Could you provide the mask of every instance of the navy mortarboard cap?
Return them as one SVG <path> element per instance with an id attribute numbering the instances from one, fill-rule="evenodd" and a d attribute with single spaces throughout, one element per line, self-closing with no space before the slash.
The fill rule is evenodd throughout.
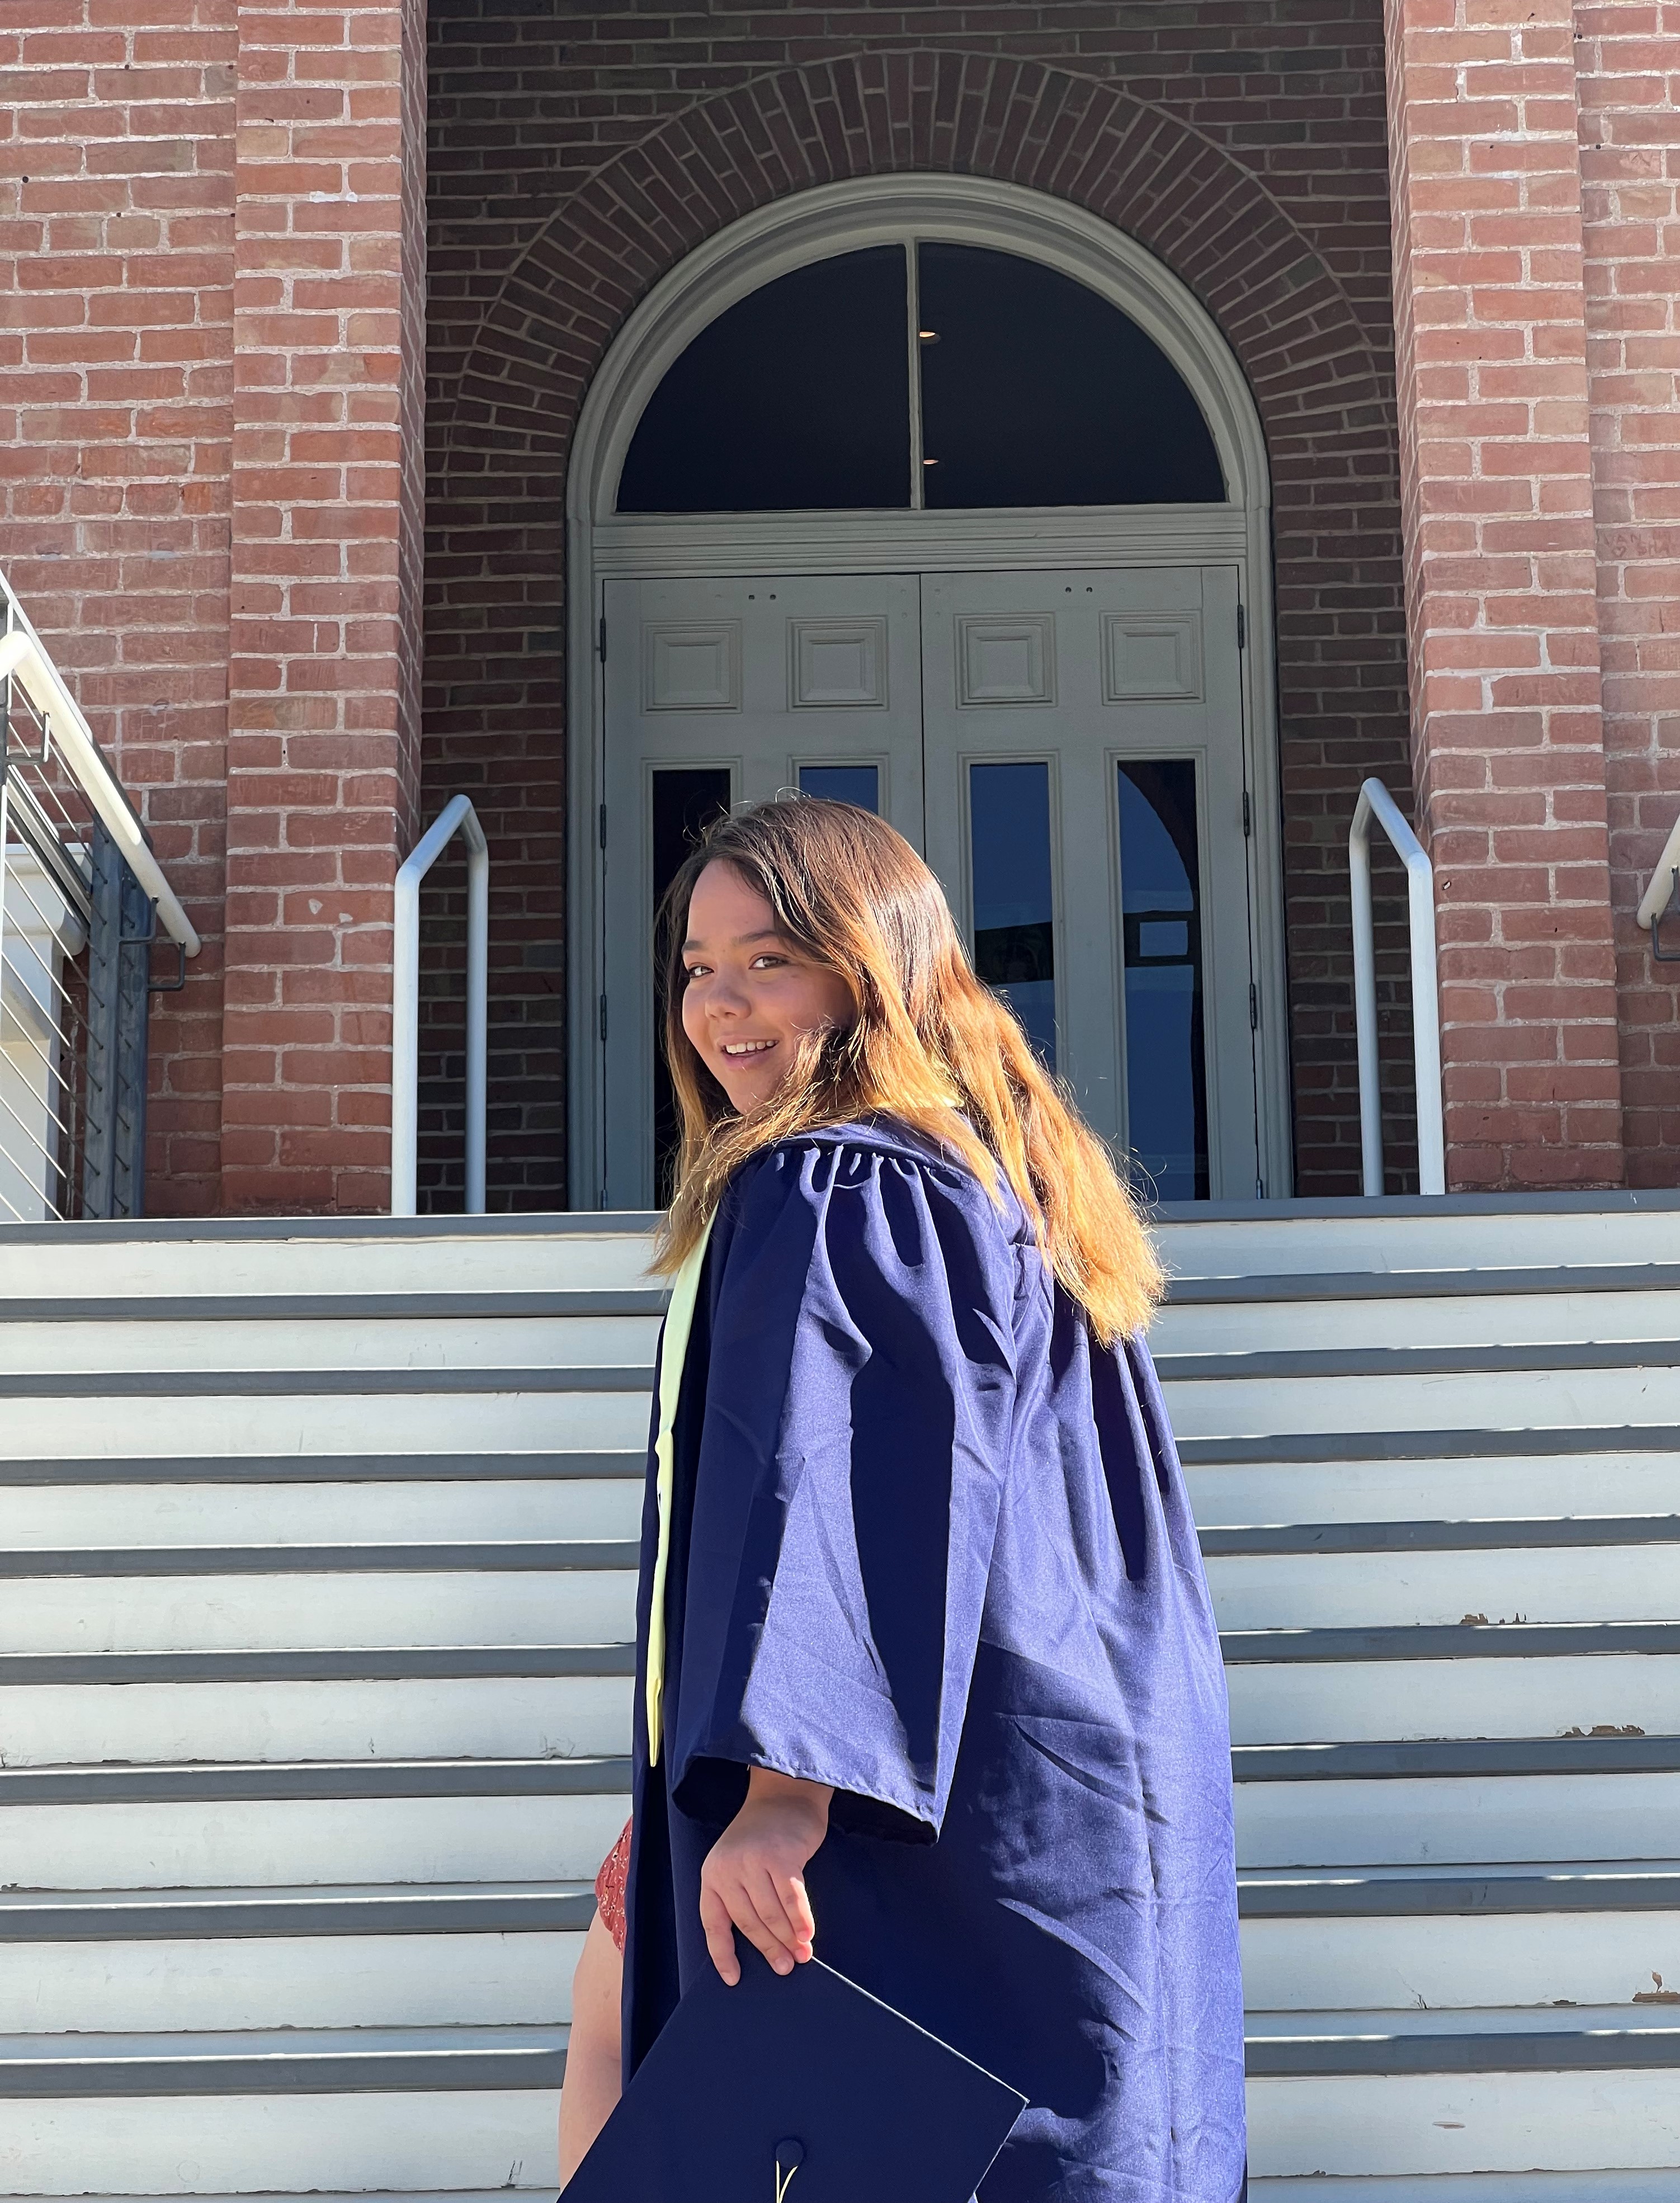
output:
<path id="1" fill-rule="evenodd" d="M 901 2203 L 967 2203 L 1027 2103 L 1020 2094 L 816 1959 L 779 1977 L 754 1950 L 740 1946 L 741 1981 L 731 1988 L 710 1969 L 682 1998 L 564 2192 L 563 2203 L 862 2203 L 879 2196 Z"/>

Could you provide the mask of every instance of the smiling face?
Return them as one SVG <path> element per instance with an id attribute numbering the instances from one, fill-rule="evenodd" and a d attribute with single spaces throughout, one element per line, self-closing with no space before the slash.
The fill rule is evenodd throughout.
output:
<path id="1" fill-rule="evenodd" d="M 851 988 L 838 972 L 814 961 L 778 930 L 771 906 L 731 865 L 715 860 L 700 871 L 691 897 L 681 960 L 687 976 L 681 1007 L 684 1033 L 740 1115 L 749 1116 L 775 1092 L 799 1037 L 813 1030 L 850 1025 L 855 1013 Z"/>

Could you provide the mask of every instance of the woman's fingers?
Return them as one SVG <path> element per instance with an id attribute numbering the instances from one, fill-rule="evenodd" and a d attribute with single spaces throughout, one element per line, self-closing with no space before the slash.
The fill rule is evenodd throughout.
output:
<path id="1" fill-rule="evenodd" d="M 740 1963 L 734 1940 L 737 1929 L 773 1964 L 780 1971 L 788 1971 L 792 1963 L 781 1940 L 761 1917 L 740 1877 L 725 1873 L 703 1882 L 700 1911 L 709 1952 L 724 1982 L 733 1987 L 740 1980 Z"/>
<path id="2" fill-rule="evenodd" d="M 740 1978 L 733 1933 L 739 1929 L 781 1975 L 813 1957 L 815 1923 L 802 1869 L 824 1840 L 830 1792 L 799 1779 L 754 1769 L 750 1776 L 747 1799 L 707 1857 L 701 1875 L 701 1915 L 710 1954 L 724 1981 L 732 1986 Z"/>
<path id="3" fill-rule="evenodd" d="M 767 1894 L 760 1898 L 758 1910 L 796 1960 L 803 1962 L 813 1954 L 815 1923 L 803 1879 L 796 1875 L 766 1873 Z"/>
<path id="4" fill-rule="evenodd" d="M 700 1917 L 710 1955 L 725 1984 L 733 1987 L 738 1983 L 741 1973 L 734 1943 L 731 1915 L 724 1899 L 716 1887 L 703 1881 L 700 1900 Z"/>
<path id="5" fill-rule="evenodd" d="M 722 1978 L 732 1987 L 739 1978 L 739 1964 L 731 1930 L 738 1928 L 781 1975 L 812 1955 L 814 1925 L 802 1882 L 793 1877 L 777 1876 L 767 1866 L 743 1864 L 740 1869 L 716 1869 L 703 1876 L 700 1913 L 710 1953 Z"/>
<path id="6" fill-rule="evenodd" d="M 775 1940 L 775 1952 L 766 1952 L 779 1971 L 787 1970 L 778 1961 L 778 1954 L 796 1955 L 797 1940 L 792 1922 L 779 1892 L 776 1878 L 767 1868 L 761 1867 L 745 1879 L 745 1893 L 763 1928 Z"/>
<path id="7" fill-rule="evenodd" d="M 811 1956 L 814 1944 L 815 1921 L 805 1884 L 802 1877 L 789 1877 L 783 1896 L 783 1901 L 793 1934 L 796 1955 Z"/>

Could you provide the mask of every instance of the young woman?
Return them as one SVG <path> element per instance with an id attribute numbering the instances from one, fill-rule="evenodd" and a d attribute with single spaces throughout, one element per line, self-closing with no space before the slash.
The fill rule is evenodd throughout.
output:
<path id="1" fill-rule="evenodd" d="M 892 828 L 848 806 L 784 797 L 720 820 L 670 889 L 666 1044 L 683 1125 L 679 1182 L 663 1253 L 676 1276 L 644 1528 L 632 1837 L 603 1870 L 605 1902 L 581 1964 L 561 2136 L 569 2174 L 681 1993 L 705 1965 L 738 1979 L 737 1931 L 784 1973 L 819 1950 L 826 1960 L 1022 2090 L 1031 2104 L 981 2187 L 981 2203 L 1235 2203 L 1244 2185 L 1243 2067 L 1228 1728 L 1223 1666 L 1181 1471 L 1141 1334 L 1159 1283 L 1152 1252 L 1108 1158 L 968 963 L 936 880 Z M 624 1876 L 622 1963 L 610 1927 Z"/>

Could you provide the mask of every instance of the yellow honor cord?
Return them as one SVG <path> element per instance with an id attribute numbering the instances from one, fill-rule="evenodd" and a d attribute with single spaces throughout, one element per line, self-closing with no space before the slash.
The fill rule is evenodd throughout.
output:
<path id="1" fill-rule="evenodd" d="M 784 2176 L 779 2159 L 775 2167 L 776 2183 L 775 2203 L 785 2203 L 787 2189 L 799 2166 L 795 2165 L 789 2168 Z"/>
<path id="2" fill-rule="evenodd" d="M 659 1418 L 655 1444 L 655 1460 L 657 1537 L 649 1615 L 645 1686 L 649 1765 L 657 1765 L 661 1745 L 663 1668 L 665 1645 L 665 1595 L 669 1566 L 674 1481 L 674 1430 L 684 1367 L 711 1224 L 709 1217 L 696 1243 L 675 1274 L 662 1337 L 658 1395 Z"/>

